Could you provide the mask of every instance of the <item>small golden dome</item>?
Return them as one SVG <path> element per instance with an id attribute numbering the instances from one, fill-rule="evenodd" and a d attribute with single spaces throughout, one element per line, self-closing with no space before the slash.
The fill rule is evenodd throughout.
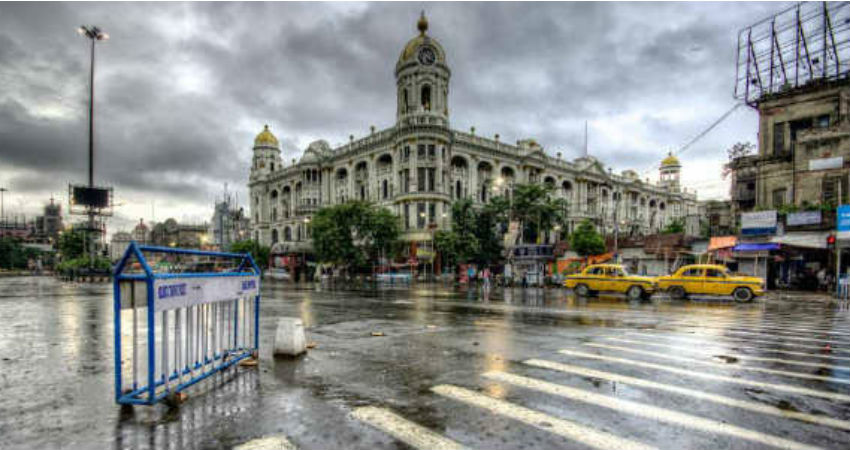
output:
<path id="1" fill-rule="evenodd" d="M 254 142 L 254 146 L 268 146 L 279 147 L 279 141 L 271 132 L 268 125 L 264 125 L 264 130 L 257 135 Z"/>
<path id="2" fill-rule="evenodd" d="M 671 154 L 673 153 L 668 153 L 668 156 L 664 159 L 662 160 L 661 165 L 662 167 L 667 166 L 680 166 L 680 161 L 676 157 Z"/>
<path id="3" fill-rule="evenodd" d="M 424 35 L 428 28 L 428 22 L 423 10 L 419 19 L 417 23 L 417 27 L 421 34 Z"/>
<path id="4" fill-rule="evenodd" d="M 445 63 L 445 52 L 441 45 L 434 39 L 427 35 L 428 25 L 428 21 L 423 11 L 417 23 L 417 27 L 420 33 L 407 42 L 402 51 L 399 60 L 399 64 L 414 57 L 419 48 L 426 45 L 433 47 L 435 51 L 437 62 Z"/>

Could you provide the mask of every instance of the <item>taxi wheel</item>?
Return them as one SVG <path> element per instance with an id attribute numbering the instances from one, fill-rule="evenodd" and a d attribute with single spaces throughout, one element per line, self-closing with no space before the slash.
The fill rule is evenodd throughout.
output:
<path id="1" fill-rule="evenodd" d="M 669 294 L 672 299 L 679 300 L 685 299 L 687 295 L 683 287 L 679 286 L 673 286 L 668 289 Z"/>
<path id="2" fill-rule="evenodd" d="M 584 284 L 577 284 L 575 288 L 575 293 L 580 296 L 585 297 L 589 296 L 590 295 L 590 291 L 588 287 Z"/>
<path id="3" fill-rule="evenodd" d="M 635 285 L 630 287 L 626 292 L 628 299 L 633 300 L 638 300 L 644 298 L 644 290 L 639 286 Z"/>
<path id="4" fill-rule="evenodd" d="M 745 287 L 737 287 L 733 292 L 733 296 L 736 302 L 743 303 L 750 302 L 754 296 L 751 290 Z"/>

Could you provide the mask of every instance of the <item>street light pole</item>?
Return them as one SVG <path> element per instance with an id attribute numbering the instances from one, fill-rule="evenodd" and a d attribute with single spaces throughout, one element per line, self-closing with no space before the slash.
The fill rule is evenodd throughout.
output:
<path id="1" fill-rule="evenodd" d="M 4 193 L 9 191 L 5 188 L 0 187 L 0 223 L 2 223 L 5 227 L 5 220 L 4 199 Z"/>
<path id="2" fill-rule="evenodd" d="M 95 45 L 96 41 L 108 39 L 108 35 L 96 26 L 87 26 L 83 25 L 78 28 L 77 32 L 91 40 L 90 55 L 90 90 L 89 113 L 89 146 L 88 157 L 89 161 L 88 180 L 88 188 L 94 188 L 94 149 L 93 132 L 94 110 L 94 80 L 95 58 Z M 95 213 L 93 205 L 88 205 L 89 227 L 88 225 L 89 245 L 89 266 L 93 268 L 95 253 L 94 237 L 95 227 Z"/>

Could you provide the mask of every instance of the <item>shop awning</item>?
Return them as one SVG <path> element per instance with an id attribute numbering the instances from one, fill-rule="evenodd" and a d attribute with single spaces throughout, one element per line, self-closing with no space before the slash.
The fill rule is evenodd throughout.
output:
<path id="1" fill-rule="evenodd" d="M 771 242 L 796 247 L 819 249 L 827 249 L 827 239 L 831 232 L 798 232 L 796 233 L 791 233 L 771 238 Z"/>
<path id="2" fill-rule="evenodd" d="M 710 251 L 716 250 L 724 248 L 734 247 L 737 243 L 737 236 L 720 236 L 718 237 L 711 237 L 707 250 Z"/>
<path id="3" fill-rule="evenodd" d="M 776 250 L 780 249 L 780 244 L 771 242 L 772 243 L 741 243 L 734 246 L 732 250 L 735 252 L 752 252 L 765 251 Z"/>

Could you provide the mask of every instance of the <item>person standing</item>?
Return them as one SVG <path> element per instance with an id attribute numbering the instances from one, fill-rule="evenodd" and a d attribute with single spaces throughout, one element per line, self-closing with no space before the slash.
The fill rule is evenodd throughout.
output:
<path id="1" fill-rule="evenodd" d="M 490 287 L 490 271 L 488 267 L 486 267 L 482 270 L 481 275 L 483 280 L 483 284 L 485 289 L 489 289 Z"/>

